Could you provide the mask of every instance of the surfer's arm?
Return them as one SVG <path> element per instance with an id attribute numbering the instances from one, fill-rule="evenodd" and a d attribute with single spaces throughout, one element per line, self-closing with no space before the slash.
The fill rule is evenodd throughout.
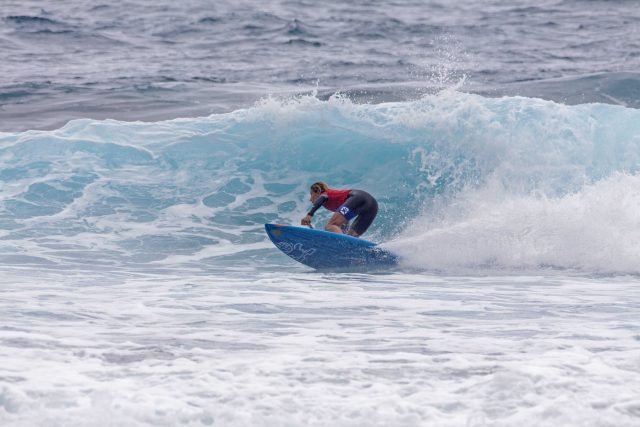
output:
<path id="1" fill-rule="evenodd" d="M 328 196 L 324 195 L 320 195 L 314 203 L 313 206 L 307 215 L 311 217 L 313 217 L 313 216 L 318 209 L 328 200 Z"/>
<path id="2" fill-rule="evenodd" d="M 301 224 L 304 225 L 310 225 L 311 223 L 311 219 L 315 213 L 328 199 L 329 198 L 325 195 L 320 195 L 314 203 L 313 206 L 306 216 L 302 219 Z"/>

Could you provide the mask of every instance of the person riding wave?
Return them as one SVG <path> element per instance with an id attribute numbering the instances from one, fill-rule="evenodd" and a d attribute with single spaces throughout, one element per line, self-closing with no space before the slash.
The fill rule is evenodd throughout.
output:
<path id="1" fill-rule="evenodd" d="M 378 204 L 375 198 L 365 191 L 353 189 L 349 190 L 338 190 L 330 189 L 324 182 L 316 182 L 310 186 L 310 200 L 313 204 L 313 206 L 306 216 L 301 220 L 301 225 L 311 225 L 311 220 L 316 211 L 322 206 L 334 213 L 330 220 L 325 226 L 326 231 L 338 233 L 344 233 L 352 236 L 357 237 L 365 233 L 377 215 L 378 209 Z M 349 228 L 349 221 L 356 219 Z"/>

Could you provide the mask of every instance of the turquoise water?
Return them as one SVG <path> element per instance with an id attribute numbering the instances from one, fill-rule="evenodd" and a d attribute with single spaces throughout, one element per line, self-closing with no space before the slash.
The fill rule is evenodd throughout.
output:
<path id="1" fill-rule="evenodd" d="M 451 272 L 483 266 L 511 271 L 552 268 L 593 274 L 608 273 L 638 274 L 638 167 L 640 155 L 640 117 L 638 110 L 603 104 L 568 106 L 527 98 L 489 98 L 450 91 L 409 102 L 358 105 L 340 95 L 323 102 L 310 95 L 287 100 L 266 99 L 249 108 L 212 116 L 153 123 L 77 120 L 56 131 L 32 131 L 1 135 L 2 185 L 0 216 L 3 226 L 0 253 L 6 264 L 62 268 L 92 264 L 111 268 L 190 265 L 195 270 L 273 262 L 275 258 L 263 231 L 264 222 L 298 223 L 309 205 L 307 186 L 320 179 L 335 187 L 365 188 L 380 200 L 380 215 L 367 237 L 406 255 L 407 267 Z M 274 268 L 291 265 L 281 259 Z"/>

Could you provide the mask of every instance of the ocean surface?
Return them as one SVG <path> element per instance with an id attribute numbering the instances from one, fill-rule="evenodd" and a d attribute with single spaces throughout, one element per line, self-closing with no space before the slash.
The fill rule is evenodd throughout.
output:
<path id="1" fill-rule="evenodd" d="M 6 0 L 0 3 L 0 426 L 639 426 L 640 422 L 640 10 L 636 1 L 324 1 L 112 1 L 67 0 L 54 2 Z M 308 186 L 319 179 L 336 188 L 363 188 L 377 197 L 381 212 L 366 237 L 402 257 L 397 269 L 369 273 L 316 272 L 284 256 L 266 239 L 264 222 L 297 224 L 309 208 Z M 329 218 L 325 211 L 313 219 L 318 228 Z"/>

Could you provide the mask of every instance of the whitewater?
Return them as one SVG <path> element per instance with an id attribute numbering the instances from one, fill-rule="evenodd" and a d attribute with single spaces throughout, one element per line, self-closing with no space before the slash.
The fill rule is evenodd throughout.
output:
<path id="1" fill-rule="evenodd" d="M 322 101 L 314 93 L 286 98 L 266 98 L 245 109 L 203 117 L 153 122 L 77 119 L 57 130 L 0 133 L 0 255 L 3 285 L 0 290 L 0 419 L 2 426 L 221 425 L 444 425 L 566 425 L 633 426 L 640 420 L 639 276 L 640 230 L 640 111 L 606 104 L 565 105 L 526 97 L 487 98 L 450 89 L 412 101 L 359 104 L 339 94 Z M 292 261 L 269 244 L 262 227 L 265 222 L 298 223 L 308 208 L 308 184 L 319 179 L 372 192 L 380 202 L 380 215 L 367 237 L 403 257 L 398 269 L 373 274 L 316 272 Z"/>

